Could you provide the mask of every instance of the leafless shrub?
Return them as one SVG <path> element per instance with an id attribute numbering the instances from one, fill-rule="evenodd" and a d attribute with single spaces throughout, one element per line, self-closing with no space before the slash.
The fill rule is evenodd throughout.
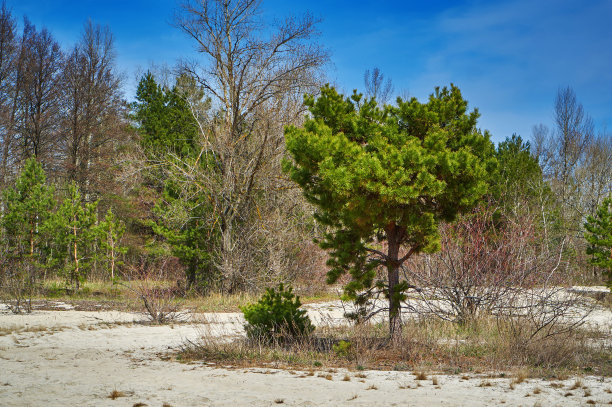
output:
<path id="1" fill-rule="evenodd" d="M 460 220 L 454 225 L 445 225 L 441 232 L 442 249 L 439 253 L 422 256 L 411 263 L 412 277 L 423 287 L 418 296 L 419 300 L 410 302 L 411 306 L 422 314 L 430 314 L 449 321 L 464 323 L 480 315 L 494 315 L 506 341 L 511 338 L 514 342 L 511 347 L 524 357 L 535 357 L 536 352 L 530 352 L 531 348 L 543 350 L 541 344 L 552 343 L 552 337 L 568 338 L 584 321 L 594 306 L 593 302 L 565 289 L 568 279 L 561 270 L 563 247 L 561 242 L 557 252 L 550 252 L 539 244 L 541 239 L 537 232 L 536 222 L 528 213 L 520 218 L 495 219 L 495 208 L 478 208 L 473 214 Z M 541 355 L 541 364 L 555 357 L 551 352 L 562 353 L 563 346 L 553 346 Z"/>
<path id="2" fill-rule="evenodd" d="M 128 277 L 127 282 L 116 282 L 125 287 L 136 296 L 141 303 L 145 313 L 151 320 L 152 322 L 161 324 L 183 319 L 187 316 L 181 309 L 181 304 L 180 299 L 184 294 L 184 289 L 172 280 L 168 280 L 168 276 L 166 264 L 170 259 L 164 258 L 153 265 L 148 265 L 143 267 L 143 263 L 132 265 L 128 268 Z"/>
<path id="3" fill-rule="evenodd" d="M 5 270 L 1 287 L 0 294 L 0 302 L 4 303 L 12 313 L 18 314 L 23 312 L 30 313 L 32 310 L 32 297 L 36 289 L 37 275 L 34 265 L 28 262 L 12 262 Z"/>

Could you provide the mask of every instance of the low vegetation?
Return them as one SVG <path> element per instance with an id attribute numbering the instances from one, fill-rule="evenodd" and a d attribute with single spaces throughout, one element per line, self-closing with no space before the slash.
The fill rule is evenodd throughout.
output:
<path id="1" fill-rule="evenodd" d="M 437 372 L 457 374 L 464 372 L 496 372 L 519 371 L 523 375 L 554 377 L 585 373 L 606 376 L 612 375 L 612 361 L 609 357 L 611 350 L 609 345 L 604 345 L 602 339 L 610 340 L 610 334 L 579 329 L 549 337 L 541 334 L 524 346 L 526 333 L 532 334 L 536 327 L 527 321 L 521 321 L 522 329 L 518 331 L 499 329 L 501 322 L 491 318 L 479 318 L 462 325 L 437 319 L 411 320 L 406 322 L 400 340 L 391 343 L 385 326 L 374 324 L 345 327 L 319 327 L 309 336 L 303 336 L 290 342 L 271 342 L 264 338 L 237 338 L 233 341 L 205 335 L 196 343 L 187 344 L 177 356 L 180 361 L 198 360 L 236 366 L 272 366 L 280 368 L 324 369 L 342 367 L 352 370 L 374 369 L 415 371 L 419 380 L 427 380 L 429 373 Z"/>

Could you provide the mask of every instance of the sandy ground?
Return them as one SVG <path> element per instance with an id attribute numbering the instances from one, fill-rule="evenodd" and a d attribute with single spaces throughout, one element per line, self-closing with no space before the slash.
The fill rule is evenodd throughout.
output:
<path id="1" fill-rule="evenodd" d="M 612 379 L 588 376 L 580 378 L 585 388 L 570 390 L 577 378 L 569 378 L 556 387 L 553 382 L 531 379 L 510 388 L 511 378 L 489 378 L 472 375 L 466 381 L 460 376 L 437 376 L 437 386 L 430 380 L 417 381 L 411 372 L 383 372 L 379 371 L 349 372 L 342 370 L 331 373 L 332 379 L 295 372 L 263 368 L 243 369 L 199 363 L 185 364 L 163 360 L 163 353 L 177 348 L 187 340 L 194 340 L 205 331 L 215 335 L 230 335 L 243 333 L 241 315 L 234 313 L 207 315 L 199 322 L 161 326 L 147 325 L 141 315 L 122 312 L 37 311 L 29 315 L 15 315 L 0 309 L 0 406 L 134 406 L 138 404 L 150 406 L 270 406 L 279 404 L 293 406 L 543 406 L 602 405 L 612 403 Z M 317 323 L 338 323 L 343 311 L 336 303 L 310 305 L 310 314 Z M 594 316 L 599 324 L 612 326 L 612 314 L 603 312 Z M 125 395 L 114 400 L 107 397 L 116 389 Z M 58 309 L 69 308 L 58 303 Z M 351 381 L 342 380 L 348 374 Z"/>

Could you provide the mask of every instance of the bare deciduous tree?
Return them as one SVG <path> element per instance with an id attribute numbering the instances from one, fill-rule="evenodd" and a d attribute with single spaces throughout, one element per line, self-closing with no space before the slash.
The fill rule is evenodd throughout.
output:
<path id="1" fill-rule="evenodd" d="M 321 83 L 321 68 L 327 61 L 327 53 L 314 42 L 317 21 L 308 15 L 302 18 L 287 17 L 272 30 L 261 20 L 260 2 L 251 0 L 203 1 L 183 2 L 175 17 L 175 25 L 194 41 L 202 61 L 181 64 L 181 72 L 196 79 L 198 85 L 213 102 L 202 109 L 188 97 L 201 130 L 200 155 L 191 163 L 177 157 L 173 165 L 166 166 L 184 195 L 207 194 L 212 208 L 204 220 L 218 237 L 213 249 L 215 266 L 221 277 L 221 288 L 230 291 L 241 288 L 253 288 L 256 283 L 255 272 L 271 268 L 270 247 L 261 243 L 269 238 L 279 238 L 276 231 L 289 229 L 288 219 L 295 202 L 283 208 L 290 196 L 301 202 L 298 192 L 287 190 L 289 184 L 283 180 L 280 164 L 284 151 L 283 126 L 301 121 L 303 112 L 302 100 L 304 93 L 316 93 Z M 209 163 L 204 169 L 202 162 Z"/>
<path id="2" fill-rule="evenodd" d="M 39 32 L 26 21 L 22 43 L 22 53 L 25 53 L 23 73 L 24 86 L 20 104 L 19 140 L 24 158 L 34 156 L 38 157 L 46 168 L 52 167 L 55 160 L 56 144 L 58 139 L 60 106 L 59 81 L 63 59 L 63 54 L 59 45 L 45 27 Z"/>
<path id="3" fill-rule="evenodd" d="M 85 24 L 82 38 L 66 59 L 63 72 L 62 84 L 64 101 L 62 149 L 65 177 L 71 181 L 76 181 L 85 193 L 89 200 L 93 199 L 108 187 L 108 181 L 103 176 L 109 174 L 108 170 L 114 147 L 124 139 L 125 127 L 123 107 L 120 90 L 121 82 L 114 65 L 115 57 L 113 45 L 113 37 L 108 27 L 102 27 L 89 21 Z"/>
<path id="4" fill-rule="evenodd" d="M 559 89 L 555 100 L 554 117 L 555 126 L 553 131 L 549 132 L 545 126 L 541 125 L 534 127 L 534 151 L 537 155 L 544 172 L 560 202 L 564 203 L 563 217 L 565 221 L 571 221 L 579 207 L 579 200 L 576 190 L 576 171 L 581 164 L 594 137 L 594 127 L 592 119 L 584 110 L 582 104 L 578 102 L 575 94 L 571 87 Z M 564 210 L 570 208 L 574 210 Z"/>
<path id="5" fill-rule="evenodd" d="M 0 167 L 0 188 L 6 185 L 12 152 L 14 135 L 12 129 L 11 123 L 13 100 L 15 85 L 16 68 L 18 44 L 18 40 L 16 36 L 16 23 L 14 18 L 4 2 L 0 11 L 0 139 L 2 147 L 1 153 L 2 155 Z"/>
<path id="6" fill-rule="evenodd" d="M 372 71 L 366 70 L 364 75 L 365 95 L 367 97 L 374 97 L 382 104 L 386 104 L 392 96 L 394 89 L 391 79 L 387 78 L 385 82 L 385 77 L 378 67 L 374 67 Z"/>

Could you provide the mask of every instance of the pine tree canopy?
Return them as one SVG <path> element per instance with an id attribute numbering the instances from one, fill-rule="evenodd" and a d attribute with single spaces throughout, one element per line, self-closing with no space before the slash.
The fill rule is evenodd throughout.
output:
<path id="1" fill-rule="evenodd" d="M 394 275 L 401 263 L 414 253 L 435 251 L 439 248 L 438 225 L 440 221 L 451 221 L 460 213 L 473 207 L 487 191 L 489 177 L 496 169 L 495 152 L 488 133 L 477 129 L 478 110 L 467 112 L 467 104 L 458 88 L 451 84 L 450 88 L 437 88 L 425 104 L 414 98 L 403 100 L 398 98 L 396 106 L 380 106 L 375 99 L 365 99 L 358 93 L 346 98 L 330 86 L 325 86 L 318 97 L 307 96 L 304 101 L 311 114 L 301 128 L 290 125 L 285 132 L 287 148 L 294 160 L 284 162 L 285 169 L 303 190 L 306 197 L 316 208 L 316 219 L 329 229 L 320 245 L 331 250 L 329 282 L 334 282 L 344 271 L 352 274 L 353 282 L 346 287 L 349 293 L 355 293 L 372 285 L 377 265 L 385 264 Z M 386 240 L 391 251 L 383 254 L 381 243 Z M 393 251 L 400 246 L 405 249 L 401 256 Z M 377 253 L 377 260 L 368 259 L 368 253 Z"/>

